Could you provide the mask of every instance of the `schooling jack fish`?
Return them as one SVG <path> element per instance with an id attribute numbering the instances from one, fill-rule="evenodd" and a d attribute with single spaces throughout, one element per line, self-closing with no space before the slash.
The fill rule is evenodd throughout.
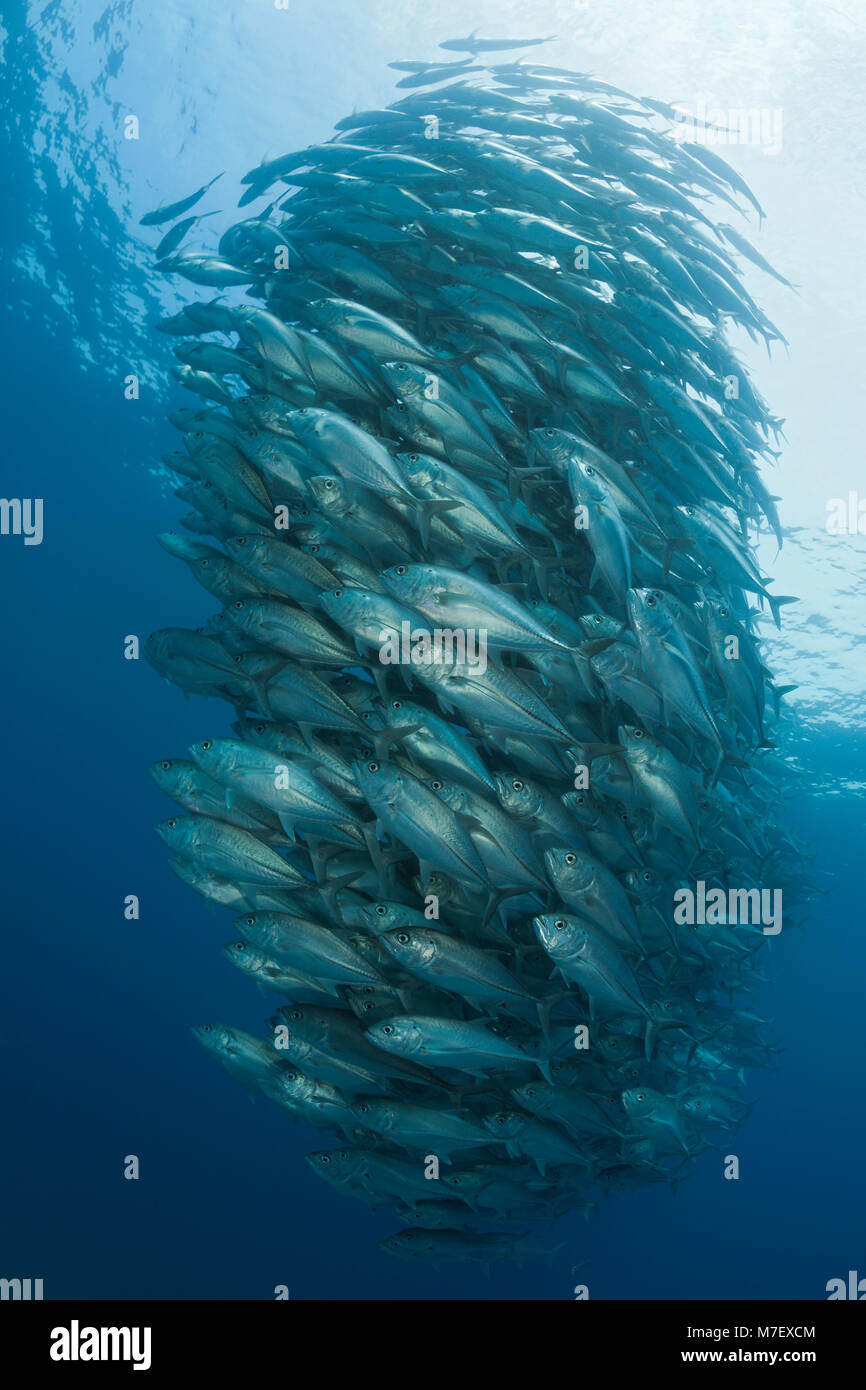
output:
<path id="1" fill-rule="evenodd" d="M 745 1068 L 772 1063 L 773 1044 L 749 1005 L 767 929 L 747 906 L 769 892 L 805 897 L 803 850 L 780 823 L 779 688 L 771 683 L 758 626 L 792 600 L 774 593 L 754 554 L 758 530 L 783 537 L 766 468 L 776 463 L 778 427 L 727 340 L 729 321 L 768 345 L 782 336 L 744 288 L 738 256 L 780 279 L 742 232 L 713 220 L 717 201 L 746 215 L 758 202 L 721 157 L 673 138 L 667 105 L 531 59 L 484 68 L 482 56 L 544 43 L 468 37 L 439 45 L 456 60 L 396 61 L 404 94 L 389 109 L 344 117 L 331 140 L 269 160 L 245 175 L 242 205 L 262 200 L 262 210 L 223 231 L 217 256 L 177 249 L 205 213 L 184 217 L 210 186 L 142 219 L 161 228 L 160 269 L 216 291 L 159 325 L 175 341 L 175 378 L 196 396 L 195 407 L 172 412 L 181 448 L 165 457 L 188 512 L 160 541 L 216 599 L 203 630 L 165 629 L 144 650 L 158 674 L 185 692 L 226 701 L 231 727 L 153 765 L 154 780 L 181 808 L 158 828 L 185 883 L 238 915 L 226 958 L 282 1004 L 261 1036 L 205 1024 L 196 1037 L 239 1081 L 318 1129 L 333 1146 L 308 1155 L 315 1173 L 372 1206 L 390 1206 L 406 1229 L 383 1242 L 394 1255 L 433 1262 L 517 1258 L 536 1250 L 529 1227 L 572 1210 L 588 1213 L 617 1188 L 679 1179 L 706 1147 L 724 1148 L 750 1109 L 742 1094 Z M 688 911 L 713 893 L 745 906 L 743 921 Z"/>

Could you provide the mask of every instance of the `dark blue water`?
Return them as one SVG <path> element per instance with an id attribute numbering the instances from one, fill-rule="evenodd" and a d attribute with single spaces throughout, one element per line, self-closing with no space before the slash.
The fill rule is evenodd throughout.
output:
<path id="1" fill-rule="evenodd" d="M 866 1266 L 866 1219 L 861 1195 L 866 1143 L 862 1097 L 866 940 L 862 928 L 862 786 L 866 781 L 866 738 L 812 718 L 796 744 L 805 782 L 789 810 L 792 829 L 811 842 L 821 889 L 804 928 L 783 931 L 765 953 L 768 981 L 754 1001 L 782 1048 L 775 1071 L 750 1074 L 751 1116 L 726 1149 L 740 1159 L 740 1180 L 725 1181 L 721 1154 L 705 1154 L 674 1197 L 664 1186 L 612 1199 L 592 1221 L 569 1217 L 551 1233 L 552 1259 L 498 1267 L 488 1281 L 477 1268 L 430 1269 L 396 1261 L 377 1248 L 396 1222 L 322 1186 L 302 1159 L 318 1137 L 263 1100 L 255 1103 L 197 1046 L 190 1025 L 213 1019 L 258 1031 L 273 1006 L 220 957 L 230 933 L 230 914 L 209 907 L 174 878 L 153 829 L 169 806 L 147 778 L 154 758 L 182 754 L 193 739 L 225 731 L 229 711 L 217 701 L 185 700 L 141 662 L 123 660 L 123 638 L 171 625 L 195 627 L 214 607 L 181 566 L 161 551 L 153 537 L 176 523 L 180 507 L 152 472 L 155 458 L 174 445 L 162 399 L 123 400 L 122 378 L 138 368 L 133 334 L 128 358 L 107 354 L 87 370 L 50 291 L 14 275 L 13 315 L 3 332 L 3 496 L 44 498 L 46 531 L 41 547 L 0 536 L 3 625 L 3 924 L 0 1044 L 4 1118 L 0 1181 L 4 1195 L 0 1275 L 43 1278 L 46 1297 L 267 1299 L 284 1283 L 294 1298 L 568 1299 L 578 1281 L 596 1298 L 823 1298 L 827 1279 Z M 83 318 L 101 295 L 101 331 L 122 341 L 124 318 L 104 287 L 121 282 L 111 248 L 110 211 L 93 202 L 104 232 L 81 245 L 59 186 L 43 202 Z M 15 256 L 26 224 L 29 156 L 17 151 L 9 178 L 22 195 L 5 226 L 4 249 Z M 124 920 L 124 897 L 140 896 L 140 921 Z M 140 1180 L 123 1179 L 124 1158 L 139 1157 Z"/>

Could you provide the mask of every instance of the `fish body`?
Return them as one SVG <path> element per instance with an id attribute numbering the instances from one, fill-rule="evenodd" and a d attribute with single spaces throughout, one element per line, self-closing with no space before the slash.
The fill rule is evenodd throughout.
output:
<path id="1" fill-rule="evenodd" d="M 532 1059 L 520 1048 L 494 1033 L 483 1024 L 425 1016 L 410 1017 L 396 1016 L 373 1025 L 365 1031 L 368 1039 L 383 1050 L 407 1058 L 415 1058 L 427 1066 L 464 1070 L 483 1076 L 487 1068 L 510 1068 L 529 1065 Z M 536 1062 L 540 1070 L 545 1071 L 544 1063 Z"/>

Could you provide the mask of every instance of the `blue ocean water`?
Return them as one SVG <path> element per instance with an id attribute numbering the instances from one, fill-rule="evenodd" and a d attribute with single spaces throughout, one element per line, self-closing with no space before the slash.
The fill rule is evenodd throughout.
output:
<path id="1" fill-rule="evenodd" d="M 2 1276 L 43 1277 L 46 1297 L 267 1298 L 283 1283 L 295 1298 L 568 1299 L 578 1281 L 596 1298 L 823 1298 L 827 1279 L 866 1265 L 861 1176 L 864 1168 L 862 854 L 866 746 L 861 727 L 863 537 L 831 538 L 824 528 L 826 501 L 864 485 L 855 381 L 863 369 L 864 294 L 854 248 L 864 185 L 863 106 L 850 56 L 865 25 L 856 6 L 782 3 L 712 7 L 684 3 L 615 5 L 464 3 L 240 5 L 217 16 L 199 0 L 109 6 L 59 3 L 18 6 L 4 22 L 6 176 L 3 496 L 44 498 L 45 538 L 39 547 L 0 537 L 4 608 L 3 1014 Z M 395 1221 L 334 1194 L 302 1162 L 316 1136 L 264 1101 L 255 1103 L 196 1045 L 189 1026 L 213 1018 L 257 1030 L 271 1005 L 220 957 L 230 921 L 175 880 L 153 830 L 168 805 L 146 777 L 149 763 L 226 724 L 224 706 L 183 698 L 144 663 L 123 660 L 124 637 L 171 625 L 197 626 L 215 605 L 154 542 L 179 514 L 156 460 L 175 443 L 163 415 L 182 395 L 167 377 L 169 350 L 149 329 L 159 296 L 138 217 L 162 198 L 180 196 L 225 167 L 227 185 L 263 156 L 323 138 L 351 107 L 384 105 L 394 97 L 390 59 L 432 55 L 439 40 L 477 27 L 483 32 L 560 34 L 545 58 L 659 98 L 783 110 L 785 137 L 779 152 L 730 151 L 768 210 L 760 247 L 800 288 L 797 296 L 758 276 L 750 287 L 790 338 L 790 351 L 754 361 L 762 391 L 787 422 L 788 443 L 775 484 L 790 533 L 776 570 L 776 589 L 804 595 L 771 659 L 783 682 L 796 681 L 787 748 L 804 775 L 788 810 L 792 830 L 812 844 L 818 886 L 806 924 L 771 941 L 757 1009 L 782 1047 L 775 1070 L 750 1074 L 751 1116 L 729 1145 L 740 1158 L 740 1181 L 724 1181 L 720 1154 L 706 1153 L 674 1197 L 664 1186 L 612 1199 L 590 1223 L 576 1216 L 557 1223 L 552 1260 L 497 1267 L 488 1281 L 477 1268 L 430 1269 L 395 1261 L 377 1247 Z M 125 401 L 122 380 L 132 371 L 144 380 L 140 401 Z M 123 118 L 140 115 L 141 140 L 124 141 Z M 128 893 L 141 896 L 141 920 L 123 918 Z M 139 1156 L 141 1180 L 124 1181 L 124 1157 Z"/>

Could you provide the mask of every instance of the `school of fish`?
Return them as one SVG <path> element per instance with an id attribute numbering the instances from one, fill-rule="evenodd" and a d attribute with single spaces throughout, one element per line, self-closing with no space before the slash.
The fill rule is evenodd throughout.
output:
<path id="1" fill-rule="evenodd" d="M 803 848 L 775 820 L 785 768 L 772 750 L 780 694 L 765 665 L 757 623 L 791 600 L 773 593 L 754 556 L 758 528 L 783 536 L 765 466 L 776 463 L 780 430 L 728 340 L 729 325 L 769 344 L 782 336 L 743 287 L 740 256 L 776 275 L 740 232 L 715 220 L 719 205 L 763 216 L 752 192 L 706 141 L 681 139 L 671 107 L 527 57 L 501 62 L 496 53 L 537 41 L 449 40 L 439 61 L 394 63 L 405 93 L 389 107 L 347 116 L 329 141 L 271 159 L 245 175 L 241 204 L 268 202 L 224 231 L 216 255 L 181 248 L 209 186 L 142 219 L 162 229 L 157 269 L 214 291 L 158 325 L 173 340 L 175 378 L 199 400 L 170 414 L 183 448 L 164 457 L 188 512 L 161 540 L 220 605 L 203 629 L 154 632 L 144 651 L 161 678 L 233 706 L 236 721 L 150 770 L 177 808 L 158 828 L 181 880 L 235 915 L 226 958 L 274 999 L 260 1037 L 221 1023 L 195 1028 L 198 1039 L 240 1083 L 323 1132 L 309 1165 L 339 1193 L 394 1210 L 402 1229 L 382 1243 L 393 1254 L 434 1263 L 512 1259 L 538 1250 L 534 1227 L 571 1211 L 591 1212 L 614 1191 L 681 1180 L 706 1148 L 722 1151 L 747 1113 L 743 1073 L 775 1059 L 767 1022 L 750 1007 L 768 938 L 760 922 L 677 920 L 674 893 L 684 888 L 781 890 L 792 905 L 805 896 Z"/>

